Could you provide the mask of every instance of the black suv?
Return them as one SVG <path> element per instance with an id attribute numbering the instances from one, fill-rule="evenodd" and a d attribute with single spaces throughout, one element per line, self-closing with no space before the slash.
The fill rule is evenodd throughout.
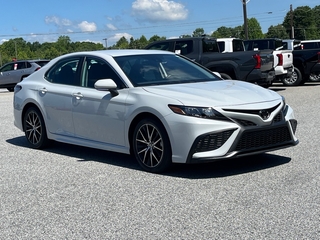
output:
<path id="1" fill-rule="evenodd" d="M 49 62 L 49 60 L 41 59 L 37 60 L 24 60 L 14 61 L 6 64 L 0 68 L 0 88 L 7 88 L 11 93 L 14 89 L 14 86 L 24 78 L 28 76 L 34 72 L 38 70 L 43 66 Z"/>

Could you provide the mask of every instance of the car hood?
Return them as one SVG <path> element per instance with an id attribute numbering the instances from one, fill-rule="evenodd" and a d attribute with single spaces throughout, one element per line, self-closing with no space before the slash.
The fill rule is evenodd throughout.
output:
<path id="1" fill-rule="evenodd" d="M 145 90 L 151 93 L 174 99 L 181 102 L 181 104 L 188 106 L 192 106 L 196 105 L 218 107 L 234 106 L 238 105 L 262 103 L 281 100 L 281 96 L 272 90 L 266 89 L 257 85 L 241 81 L 229 80 L 225 80 L 221 81 L 218 81 L 195 83 L 178 84 L 172 85 L 154 86 L 144 87 Z"/>

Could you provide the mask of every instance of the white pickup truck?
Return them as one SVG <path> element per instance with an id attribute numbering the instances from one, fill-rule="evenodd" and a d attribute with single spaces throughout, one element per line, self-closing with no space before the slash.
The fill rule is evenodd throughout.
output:
<path id="1" fill-rule="evenodd" d="M 285 85 L 291 85 L 286 80 L 291 78 L 294 69 L 293 62 L 293 55 L 292 50 L 286 49 L 285 51 L 283 48 L 283 44 L 281 39 L 273 38 L 270 38 L 266 39 L 260 39 L 248 40 L 244 40 L 245 49 L 248 50 L 260 50 L 271 49 L 273 50 L 274 60 L 275 80 L 281 81 Z"/>

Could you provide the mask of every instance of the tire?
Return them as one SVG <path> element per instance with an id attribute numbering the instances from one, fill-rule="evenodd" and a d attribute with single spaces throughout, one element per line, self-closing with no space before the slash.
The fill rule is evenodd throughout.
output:
<path id="1" fill-rule="evenodd" d="M 291 77 L 289 78 L 283 78 L 282 82 L 283 82 L 284 85 L 289 86 L 296 86 L 300 85 L 300 84 L 302 80 L 302 75 L 299 69 L 295 67 L 294 66 L 294 70 Z"/>
<path id="2" fill-rule="evenodd" d="M 40 112 L 37 108 L 33 107 L 30 107 L 26 112 L 24 115 L 23 120 L 23 124 L 25 135 L 27 139 L 32 148 L 38 149 L 42 149 L 43 148 L 47 145 L 49 141 L 47 137 L 46 129 L 44 121 L 42 116 Z"/>
<path id="3" fill-rule="evenodd" d="M 132 143 L 133 152 L 136 159 L 141 167 L 145 170 L 149 172 L 158 173 L 162 172 L 168 169 L 172 163 L 172 158 L 171 147 L 170 143 L 169 138 L 162 124 L 155 120 L 150 118 L 148 118 L 140 121 L 136 126 L 133 134 Z"/>
<path id="4" fill-rule="evenodd" d="M 14 87 L 8 87 L 7 89 L 9 92 L 13 92 L 14 91 Z"/>
<path id="5" fill-rule="evenodd" d="M 316 74 L 312 73 L 311 75 L 310 73 L 309 80 L 309 81 L 313 82 L 317 82 L 320 81 L 320 74 Z"/>
<path id="6" fill-rule="evenodd" d="M 232 79 L 228 74 L 224 73 L 220 73 L 221 77 L 222 78 L 226 80 L 231 80 Z"/>

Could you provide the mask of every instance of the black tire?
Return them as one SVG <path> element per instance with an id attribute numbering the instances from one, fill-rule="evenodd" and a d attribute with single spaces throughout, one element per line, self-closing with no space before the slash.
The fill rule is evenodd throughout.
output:
<path id="1" fill-rule="evenodd" d="M 29 143 L 32 147 L 32 148 L 39 149 L 43 148 L 47 145 L 49 141 L 47 137 L 46 129 L 44 121 L 42 116 L 40 112 L 37 108 L 33 107 L 30 107 L 26 112 L 23 118 L 23 124 L 25 135 Z"/>
<path id="2" fill-rule="evenodd" d="M 291 77 L 289 78 L 283 78 L 282 82 L 283 82 L 284 85 L 289 86 L 297 86 L 301 84 L 302 79 L 302 75 L 299 69 L 295 67 L 294 66 L 294 70 Z"/>
<path id="3" fill-rule="evenodd" d="M 229 74 L 224 73 L 220 73 L 222 79 L 229 80 L 233 79 L 228 75 Z"/>
<path id="4" fill-rule="evenodd" d="M 162 124 L 155 120 L 150 118 L 148 118 L 140 121 L 136 126 L 133 134 L 132 143 L 133 152 L 136 159 L 140 165 L 143 169 L 149 172 L 158 173 L 162 172 L 168 169 L 172 163 L 172 158 L 171 147 L 170 143 L 169 138 Z"/>
<path id="5" fill-rule="evenodd" d="M 312 73 L 311 75 L 310 73 L 309 80 L 309 81 L 314 82 L 319 82 L 320 80 L 320 74 L 318 74 Z"/>
<path id="6" fill-rule="evenodd" d="M 13 92 L 14 91 L 14 87 L 8 87 L 7 89 L 9 92 Z"/>

